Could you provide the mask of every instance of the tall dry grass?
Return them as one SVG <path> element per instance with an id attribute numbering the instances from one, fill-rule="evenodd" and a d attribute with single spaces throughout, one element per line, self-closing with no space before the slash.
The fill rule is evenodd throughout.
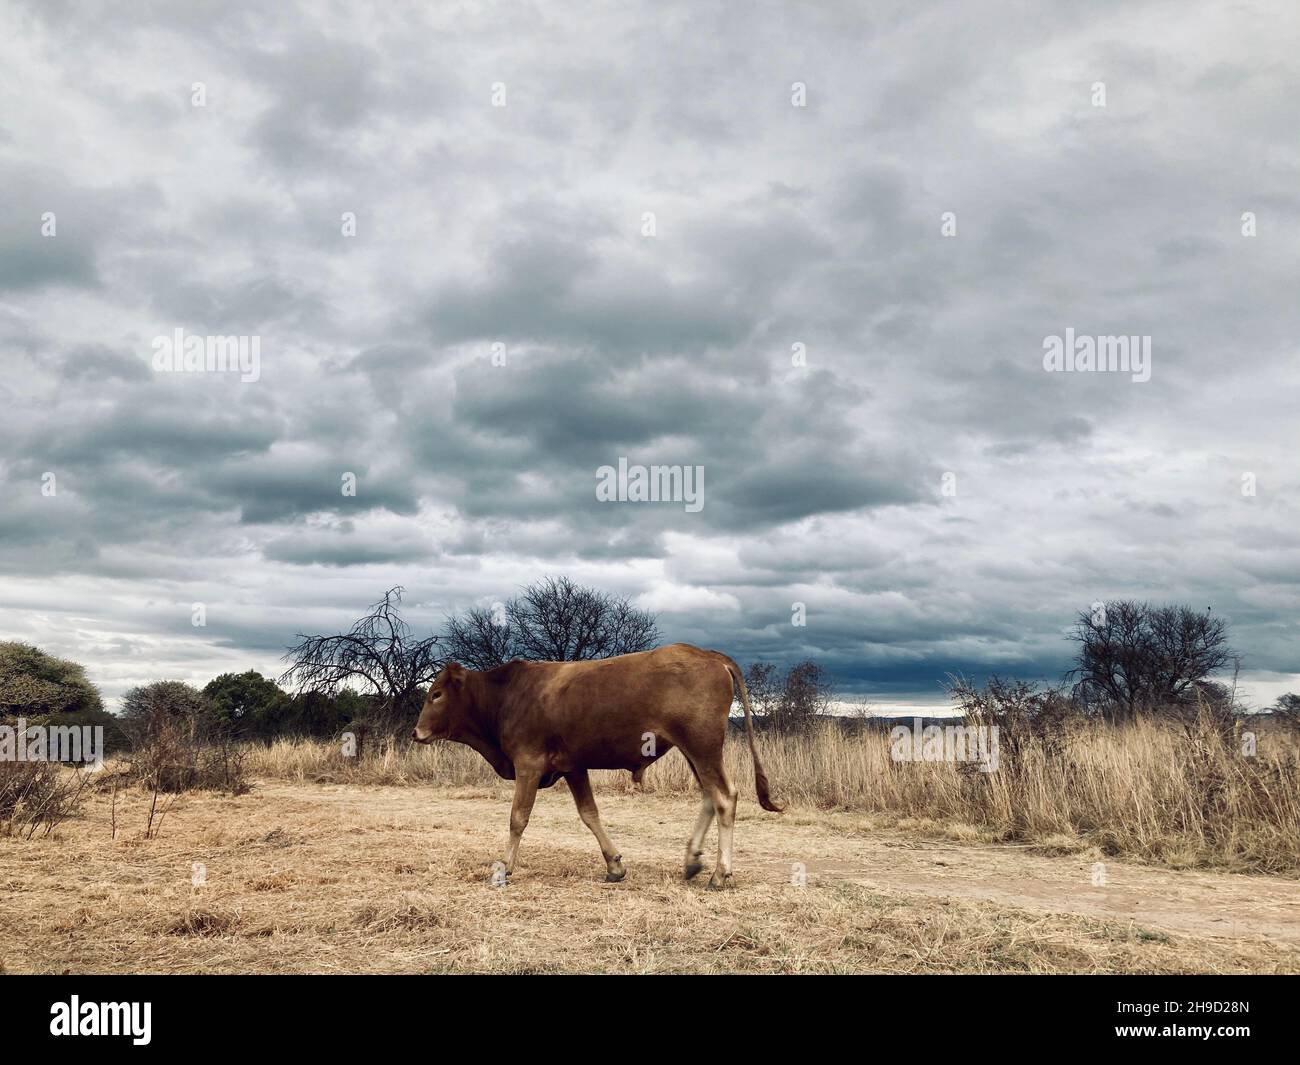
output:
<path id="1" fill-rule="evenodd" d="M 1204 715 L 1197 721 L 1178 725 L 1143 719 L 1120 727 L 1081 719 L 1045 736 L 1029 731 L 1002 738 L 998 771 L 983 773 L 971 763 L 894 761 L 888 731 L 871 729 L 856 733 L 829 723 L 800 736 L 760 735 L 761 756 L 776 793 L 797 807 L 868 812 L 953 826 L 969 826 L 994 839 L 1097 846 L 1102 853 L 1177 866 L 1202 866 L 1277 873 L 1300 873 L 1300 747 L 1295 734 L 1279 727 L 1260 733 L 1255 757 L 1243 755 L 1240 725 L 1230 729 Z M 248 752 L 251 775 L 321 783 L 506 787 L 478 755 L 460 745 L 440 743 L 425 747 L 390 742 L 359 758 L 345 758 L 338 746 L 317 741 L 285 740 Z M 676 751 L 651 767 L 640 787 L 651 792 L 691 794 L 697 788 L 686 761 Z M 754 802 L 752 765 L 743 738 L 729 737 L 724 754 L 729 774 L 745 798 Z M 593 773 L 597 790 L 636 791 L 627 772 Z"/>

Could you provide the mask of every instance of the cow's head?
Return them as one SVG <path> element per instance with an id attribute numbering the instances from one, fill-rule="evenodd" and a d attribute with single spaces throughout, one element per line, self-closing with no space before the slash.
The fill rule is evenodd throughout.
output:
<path id="1" fill-rule="evenodd" d="M 456 662 L 449 662 L 442 670 L 429 688 L 412 735 L 414 742 L 426 744 L 435 739 L 448 739 L 466 693 L 464 689 L 466 670 Z"/>

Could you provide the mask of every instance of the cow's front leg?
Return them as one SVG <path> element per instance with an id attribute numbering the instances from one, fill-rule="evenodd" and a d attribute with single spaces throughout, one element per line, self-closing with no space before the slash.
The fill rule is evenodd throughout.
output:
<path id="1" fill-rule="evenodd" d="M 522 766 L 516 766 L 515 789 L 510 818 L 510 835 L 505 860 L 506 875 L 510 875 L 513 871 L 521 837 L 527 826 L 534 803 L 541 774 L 534 769 Z"/>
<path id="2" fill-rule="evenodd" d="M 624 880 L 625 872 L 621 859 L 603 828 L 591 788 L 587 770 L 579 770 L 565 775 L 581 819 L 596 838 L 607 866 L 606 881 L 617 882 Z"/>

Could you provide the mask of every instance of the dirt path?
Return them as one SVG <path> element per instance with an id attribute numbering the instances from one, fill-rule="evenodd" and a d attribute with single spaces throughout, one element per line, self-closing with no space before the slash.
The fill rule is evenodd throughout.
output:
<path id="1" fill-rule="evenodd" d="M 1198 937 L 1265 940 L 1275 945 L 1300 950 L 1300 881 L 1286 878 L 1179 870 L 1104 860 L 1105 886 L 1093 886 L 1095 855 L 1046 856 L 1012 844 L 986 845 L 920 838 L 895 830 L 868 829 L 864 817 L 793 810 L 784 816 L 743 809 L 736 828 L 736 875 L 776 886 L 790 883 L 795 863 L 802 863 L 809 880 L 842 880 L 881 890 L 939 898 L 984 901 L 1043 913 L 1080 915 L 1130 923 L 1142 928 Z M 603 821 L 627 862 L 631 884 L 639 863 L 679 862 L 695 807 L 681 800 L 647 796 L 599 795 Z M 526 870 L 528 853 L 555 843 L 591 851 L 593 874 L 600 872 L 599 853 L 564 791 L 541 794 L 522 848 Z M 495 797 L 448 800 L 465 811 L 464 823 L 505 835 L 509 800 Z M 386 793 L 416 814 L 430 805 L 429 793 L 416 789 L 407 794 L 386 788 Z M 716 825 L 706 846 L 706 871 L 716 848 Z M 440 823 L 453 817 L 442 799 L 435 799 Z M 345 792 L 335 792 L 326 801 L 352 803 Z"/>
<path id="2" fill-rule="evenodd" d="M 1082 915 L 1133 922 L 1140 927 L 1202 937 L 1259 938 L 1300 950 L 1300 882 L 1268 878 L 1162 870 L 1107 861 L 1104 886 L 1092 886 L 1092 860 L 1034 855 L 1012 846 L 988 847 L 939 842 L 880 839 L 863 844 L 851 858 L 817 861 L 808 866 L 808 874 L 846 879 L 872 888 L 938 897 L 988 901 L 1041 912 Z M 788 863 L 776 856 L 764 856 L 767 863 L 783 873 Z"/>

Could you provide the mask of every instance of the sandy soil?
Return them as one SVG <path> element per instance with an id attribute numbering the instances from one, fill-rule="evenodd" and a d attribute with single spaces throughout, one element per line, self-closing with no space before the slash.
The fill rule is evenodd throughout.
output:
<path id="1" fill-rule="evenodd" d="M 736 890 L 717 894 L 680 880 L 681 858 L 697 804 L 683 797 L 598 795 L 606 828 L 621 851 L 629 874 L 622 884 L 605 884 L 600 854 L 563 788 L 540 795 L 514 877 L 504 889 L 489 885 L 490 866 L 504 844 L 508 806 L 504 791 L 265 783 L 241 798 L 190 794 L 173 805 L 157 839 L 142 839 L 148 797 L 135 792 L 117 799 L 117 839 L 111 838 L 108 796 L 97 796 L 84 816 L 47 841 L 0 840 L 0 965 L 8 972 L 426 972 L 430 971 L 771 972 L 1300 972 L 1300 881 L 1152 868 L 1105 860 L 1105 887 L 1093 886 L 1094 854 L 1048 855 L 1013 846 L 970 844 L 877 827 L 865 816 L 807 811 L 771 815 L 743 805 L 736 833 Z M 798 862 L 807 876 L 803 887 L 790 882 Z"/>
<path id="2" fill-rule="evenodd" d="M 811 826 L 810 851 L 830 828 L 848 838 L 835 840 L 835 856 L 809 862 L 808 869 L 825 876 L 847 878 L 873 888 L 943 897 L 985 901 L 1048 913 L 1065 913 L 1134 922 L 1146 928 L 1203 937 L 1256 938 L 1300 950 L 1300 881 L 1273 877 L 1169 869 L 1117 862 L 1094 852 L 1056 857 L 1035 853 L 1035 848 L 1004 844 L 982 845 L 913 837 L 855 826 L 851 816 L 827 815 Z M 803 825 L 782 840 L 784 851 L 802 837 Z M 785 860 L 778 854 L 762 853 L 769 863 L 785 868 Z M 1094 867 L 1101 862 L 1104 885 L 1094 886 Z"/>

